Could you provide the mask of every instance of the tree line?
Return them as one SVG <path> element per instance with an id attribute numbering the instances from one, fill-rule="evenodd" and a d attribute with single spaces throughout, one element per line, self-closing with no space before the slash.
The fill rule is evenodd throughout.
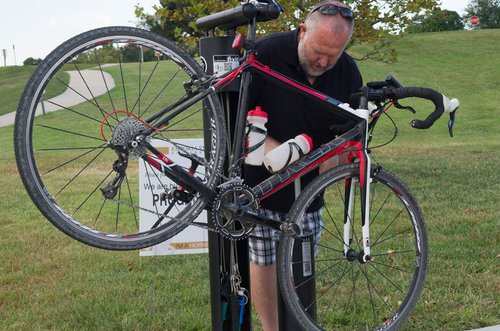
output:
<path id="1" fill-rule="evenodd" d="M 357 60 L 372 59 L 391 63 L 396 60 L 397 52 L 392 43 L 406 33 L 434 32 L 468 29 L 481 29 L 500 28 L 500 0 L 470 0 L 463 16 L 454 11 L 440 9 L 439 0 L 345 0 L 344 3 L 353 9 L 356 19 L 355 30 L 349 47 L 363 43 L 363 54 L 353 54 Z M 204 33 L 195 27 L 195 19 L 238 5 L 240 0 L 208 0 L 204 1 L 182 0 L 159 0 L 159 5 L 153 6 L 154 13 L 149 13 L 142 7 L 137 5 L 135 11 L 140 26 L 171 39 L 194 55 L 197 51 L 197 41 Z M 276 20 L 259 24 L 258 34 L 263 35 L 277 31 L 286 31 L 298 26 L 305 18 L 309 10 L 319 0 L 279 0 L 285 9 L 284 13 Z M 120 59 L 124 62 L 149 61 L 156 59 L 153 50 L 142 50 L 136 45 L 128 45 L 119 49 L 109 46 L 98 50 L 100 57 L 105 59 L 103 63 L 116 62 Z M 82 54 L 75 60 L 80 63 L 92 63 L 92 54 Z M 23 65 L 38 65 L 42 60 L 29 57 L 24 61 Z M 477 26 L 471 26 L 468 19 L 472 16 L 478 16 L 481 23 Z"/>
<path id="2" fill-rule="evenodd" d="M 406 33 L 430 32 L 482 28 L 500 28 L 500 0 L 471 0 L 468 5 L 463 16 L 454 11 L 440 9 L 440 1 L 434 0 L 344 0 L 343 2 L 352 8 L 356 17 L 355 29 L 350 46 L 363 43 L 365 51 L 361 54 L 354 54 L 358 60 L 369 59 L 391 62 L 395 60 L 397 55 L 396 49 L 392 46 L 394 41 Z M 238 0 L 209 1 L 177 0 L 160 0 L 158 6 L 154 6 L 154 14 L 147 13 L 143 7 L 136 6 L 136 16 L 140 19 L 142 26 L 175 41 L 193 54 L 197 53 L 197 40 L 203 36 L 203 32 L 198 30 L 195 25 L 196 19 L 240 4 Z M 263 35 L 276 31 L 285 31 L 298 26 L 305 18 L 310 8 L 320 0 L 279 0 L 285 9 L 281 16 L 276 20 L 259 24 L 259 34 Z M 468 22 L 469 18 L 474 15 L 479 16 L 481 24 L 473 28 Z"/>

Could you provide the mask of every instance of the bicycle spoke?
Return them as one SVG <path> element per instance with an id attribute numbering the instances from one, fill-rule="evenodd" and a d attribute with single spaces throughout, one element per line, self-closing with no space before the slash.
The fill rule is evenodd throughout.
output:
<path id="1" fill-rule="evenodd" d="M 377 218 L 377 217 L 382 209 L 386 204 L 391 195 L 390 191 L 387 195 L 387 196 L 381 206 L 380 206 L 372 220 L 370 222 L 370 226 L 373 226 Z M 373 205 L 374 204 L 370 205 L 373 206 Z M 371 185 L 374 186 L 376 185 Z"/>
<path id="2" fill-rule="evenodd" d="M 165 90 L 170 84 L 177 75 L 181 72 L 181 68 L 178 68 L 178 69 L 174 75 L 170 78 L 164 86 L 159 92 L 153 99 L 150 103 L 146 108 L 143 113 L 144 114 L 148 111 L 160 96 L 161 95 L 162 95 Z"/>
<path id="3" fill-rule="evenodd" d="M 121 58 L 121 56 L 118 58 L 119 62 L 120 74 L 122 85 L 123 94 L 124 98 L 125 106 L 126 111 L 129 112 L 128 102 L 127 99 L 127 95 L 125 87 L 125 82 L 124 78 L 123 69 Z"/>
<path id="4" fill-rule="evenodd" d="M 156 61 L 155 65 L 151 72 L 150 73 L 142 90 L 140 89 L 138 98 L 136 101 L 136 102 L 132 108 L 132 112 L 133 112 L 138 102 L 140 102 L 142 96 L 148 85 L 158 66 L 160 62 L 161 61 Z M 146 111 L 147 109 L 143 112 L 140 111 L 140 106 L 139 104 L 138 117 L 142 117 Z"/>
<path id="5" fill-rule="evenodd" d="M 121 204 L 119 203 L 116 204 L 115 228 L 115 233 L 118 233 L 118 224 L 120 209 Z M 118 200 L 121 201 L 122 186 L 121 185 L 118 191 Z"/>
<path id="6" fill-rule="evenodd" d="M 315 259 L 314 261 L 315 263 L 330 262 L 337 261 L 341 261 L 345 260 L 345 257 L 340 257 L 340 258 L 322 259 Z M 302 264 L 309 263 L 309 261 L 305 262 L 306 261 L 295 261 L 291 262 L 291 265 Z"/>
<path id="7" fill-rule="evenodd" d="M 384 304 L 389 311 L 390 311 L 390 307 L 389 307 L 379 291 L 378 291 L 376 286 L 371 282 L 370 278 L 367 273 L 365 269 L 358 265 L 365 277 L 367 281 L 367 286 L 369 287 L 370 297 L 370 301 L 372 304 L 372 306 L 374 317 L 376 320 L 375 307 L 376 306 L 373 300 L 373 298 L 371 294 L 371 289 L 373 289 L 380 299 Z"/>
<path id="8" fill-rule="evenodd" d="M 100 141 L 101 143 L 103 139 L 101 138 L 95 137 L 80 133 L 74 132 L 67 130 L 49 126 L 40 124 L 37 124 L 37 126 L 56 131 L 67 133 L 69 134 L 87 138 Z"/>
<path id="9" fill-rule="evenodd" d="M 38 148 L 34 151 L 39 152 L 55 152 L 59 151 L 88 150 L 104 149 L 109 148 L 104 144 L 100 145 L 102 146 L 96 146 L 76 147 L 70 147 L 50 148 Z"/>
<path id="10" fill-rule="evenodd" d="M 94 103 L 90 102 L 90 100 L 86 98 L 85 99 L 89 102 L 91 103 L 103 113 L 103 118 L 105 113 L 106 114 L 107 114 L 104 110 L 99 104 L 94 95 L 90 87 L 87 82 L 83 76 L 83 75 L 77 64 L 75 62 L 74 66 L 76 69 L 79 75 L 86 87 L 91 96 Z"/>
<path id="11" fill-rule="evenodd" d="M 151 177 L 149 172 L 148 169 L 149 168 L 155 176 L 157 176 L 156 172 L 152 166 L 144 160 L 143 161 L 145 166 L 147 181 L 148 179 L 149 189 L 152 195 L 153 193 L 154 195 L 153 186 L 151 181 Z M 158 208 L 156 204 L 154 204 L 154 207 L 157 214 L 158 214 Z M 159 180 L 158 176 L 157 179 Z"/>
<path id="12" fill-rule="evenodd" d="M 169 127 L 170 128 L 182 122 L 195 115 L 203 110 L 202 108 L 201 108 L 183 118 L 172 124 L 171 124 L 165 128 L 165 131 L 169 131 Z M 203 129 L 199 130 L 202 131 L 203 131 Z"/>
<path id="13" fill-rule="evenodd" d="M 393 238 L 404 234 L 413 230 L 414 229 L 410 227 L 408 228 L 407 228 L 386 238 L 382 240 L 377 240 L 374 245 L 370 245 L 373 247 L 378 245 L 382 243 L 387 241 L 388 240 Z"/>
<path id="14" fill-rule="evenodd" d="M 396 270 L 409 274 L 411 273 L 411 271 L 397 267 L 388 265 L 383 263 L 379 261 L 369 261 L 371 262 L 385 267 L 388 268 Z"/>
<path id="15" fill-rule="evenodd" d="M 95 118 L 88 115 L 82 113 L 73 109 L 62 105 L 50 100 L 50 99 L 48 100 L 44 100 L 44 102 L 47 102 L 63 109 L 71 112 L 83 117 L 91 120 L 95 122 L 100 124 L 101 122 L 101 121 Z"/>
<path id="16" fill-rule="evenodd" d="M 111 170 L 101 181 L 100 183 L 96 185 L 92 191 L 87 196 L 79 206 L 74 210 L 73 215 L 75 215 L 83 206 L 90 198 L 102 185 L 111 175 L 114 171 L 115 170 Z"/>
<path id="17" fill-rule="evenodd" d="M 94 228 L 97 224 L 97 220 L 98 222 L 99 217 L 101 214 L 104 207 L 104 206 L 108 200 L 107 199 L 103 199 L 101 206 L 94 220 L 93 224 Z"/>
<path id="18" fill-rule="evenodd" d="M 344 251 L 342 250 L 336 249 L 319 243 L 314 243 L 319 247 L 321 247 L 326 249 L 332 251 L 344 254 Z"/>
<path id="19" fill-rule="evenodd" d="M 103 72 L 102 67 L 98 57 L 97 56 L 97 61 L 98 65 L 106 90 L 109 100 L 111 104 L 111 109 L 115 110 L 116 109 L 114 105 L 113 99 L 112 99 L 110 91 L 108 86 L 107 81 L 104 75 L 104 70 Z"/>
<path id="20" fill-rule="evenodd" d="M 140 114 L 141 110 L 141 93 L 142 87 L 141 89 L 142 83 L 142 61 L 139 61 L 139 65 L 138 82 L 138 96 L 134 105 L 132 108 L 131 112 L 134 113 L 134 110 L 137 105 L 138 105 L 138 112 L 136 113 Z"/>
<path id="21" fill-rule="evenodd" d="M 403 290 L 399 287 L 384 274 L 372 263 L 371 263 L 368 265 L 377 271 L 377 272 L 396 288 L 400 293 L 404 294 Z M 391 267 L 381 263 L 376 263 L 384 266 L 389 267 Z M 402 271 L 402 269 L 396 268 L 394 268 L 394 269 Z M 403 271 L 406 272 L 408 271 Z"/>
<path id="22" fill-rule="evenodd" d="M 90 153 L 102 147 L 104 152 L 105 145 L 103 143 L 103 145 L 93 148 L 92 149 L 73 158 L 51 169 L 47 171 L 40 175 L 44 176 L 50 173 L 67 165 L 73 162 Z M 54 149 L 51 149 L 52 152 Z M 59 150 L 60 149 L 55 149 L 57 150 Z"/>
<path id="23" fill-rule="evenodd" d="M 125 181 L 127 185 L 127 188 L 129 196 L 129 200 L 132 206 L 135 206 L 134 199 L 133 201 L 132 192 L 130 186 L 130 185 L 127 174 L 125 177 Z M 138 218 L 136 214 L 135 208 L 131 208 L 133 213 L 134 219 L 136 226 L 137 229 L 139 229 L 139 222 Z"/>
<path id="24" fill-rule="evenodd" d="M 344 271 L 343 271 L 341 276 L 340 276 L 334 281 L 332 283 L 328 288 L 323 291 L 322 292 L 319 297 L 317 296 L 315 301 L 308 306 L 305 310 L 309 309 L 313 304 L 319 301 L 322 297 L 326 295 L 327 290 L 330 289 L 337 284 L 337 282 L 341 280 L 346 274 L 348 272 L 347 268 L 353 268 L 353 266 L 351 263 L 350 267 L 348 264 L 344 269 Z M 320 274 L 326 272 L 327 270 L 332 268 L 336 266 L 337 265 L 334 265 L 329 268 L 320 273 Z M 303 284 L 302 285 L 310 280 L 314 278 L 309 278 L 306 282 L 301 283 Z M 318 278 L 319 274 L 316 274 L 315 278 Z M 295 287 L 298 288 L 298 287 L 299 286 Z"/>
<path id="25" fill-rule="evenodd" d="M 393 224 L 399 217 L 402 213 L 403 213 L 404 209 L 401 209 L 391 222 L 387 225 L 383 231 L 374 242 L 372 245 L 373 246 L 378 244 L 380 239 Z"/>
<path id="26" fill-rule="evenodd" d="M 334 219 L 329 210 L 329 209 L 325 204 L 324 209 L 327 213 L 329 218 L 334 226 L 338 234 L 338 238 L 334 233 L 331 232 L 324 226 L 321 228 L 330 234 L 341 243 L 347 245 L 349 244 L 347 243 L 345 243 L 342 235 Z"/>
<path id="27" fill-rule="evenodd" d="M 355 278 L 353 278 L 352 287 L 349 296 L 349 297 L 344 310 L 344 314 L 347 314 L 347 310 L 351 301 L 354 302 L 355 302 L 356 292 L 357 284 L 357 280 L 360 273 L 354 273 L 354 272 L 351 267 L 351 276 Z M 355 306 L 354 309 L 356 308 Z"/>
<path id="28" fill-rule="evenodd" d="M 321 275 L 325 273 L 329 270 L 333 268 L 339 264 L 343 262 L 341 261 L 340 261 L 336 263 L 314 275 L 314 277 L 309 278 L 305 280 L 305 281 L 295 285 L 295 290 L 306 284 L 312 280 L 317 278 Z"/>
<path id="29" fill-rule="evenodd" d="M 151 230 L 157 228 L 165 218 L 174 206 L 177 201 L 175 198 L 169 205 L 167 208 L 163 213 L 153 225 L 150 229 Z"/>
<path id="30" fill-rule="evenodd" d="M 415 250 L 405 250 L 403 251 L 392 251 L 385 253 L 372 254 L 371 256 L 374 257 L 385 256 L 389 256 L 399 254 L 415 253 Z"/>
<path id="31" fill-rule="evenodd" d="M 94 157 L 72 178 L 55 194 L 56 197 L 65 189 L 75 180 L 92 164 L 104 151 L 104 149 L 103 149 Z"/>

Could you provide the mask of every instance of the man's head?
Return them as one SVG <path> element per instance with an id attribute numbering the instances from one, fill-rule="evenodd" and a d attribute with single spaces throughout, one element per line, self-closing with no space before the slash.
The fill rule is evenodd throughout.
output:
<path id="1" fill-rule="evenodd" d="M 338 1 L 324 1 L 315 6 L 309 14 L 304 23 L 300 24 L 298 47 L 299 62 L 302 68 L 309 77 L 317 77 L 333 67 L 340 57 L 346 46 L 351 36 L 354 22 L 351 10 L 342 3 Z"/>

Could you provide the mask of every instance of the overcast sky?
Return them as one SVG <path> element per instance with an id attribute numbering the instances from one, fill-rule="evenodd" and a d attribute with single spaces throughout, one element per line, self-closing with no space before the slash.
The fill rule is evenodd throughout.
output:
<path id="1" fill-rule="evenodd" d="M 113 25 L 121 25 L 134 26 L 137 20 L 134 14 L 135 5 L 139 4 L 152 14 L 152 5 L 159 4 L 159 0 L 82 0 L 78 1 L 58 0 L 0 0 L 0 63 L 3 67 L 3 56 L 1 50 L 7 49 L 7 65 L 14 65 L 14 61 L 20 66 L 27 57 L 43 58 L 52 50 L 64 41 L 77 34 L 98 27 Z M 456 11 L 461 15 L 470 0 L 441 0 L 442 8 Z M 15 44 L 15 60 L 13 46 Z"/>

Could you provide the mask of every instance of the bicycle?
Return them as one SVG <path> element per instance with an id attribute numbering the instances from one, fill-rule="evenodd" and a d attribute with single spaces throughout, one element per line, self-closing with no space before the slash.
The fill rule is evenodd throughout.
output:
<path id="1" fill-rule="evenodd" d="M 372 164 L 369 145 L 375 126 L 389 104 L 398 104 L 397 100 L 413 97 L 431 100 L 436 108 L 424 121 L 414 120 L 411 126 L 422 129 L 428 128 L 445 112 L 450 114 L 449 129 L 451 134 L 458 103 L 431 89 L 404 87 L 394 78 L 370 83 L 354 96 L 361 106 L 357 109 L 294 81 L 257 62 L 252 48 L 257 22 L 278 18 L 282 8 L 276 1 L 248 2 L 234 8 L 205 17 L 197 22 L 203 29 L 228 28 L 248 24 L 247 42 L 237 67 L 219 75 L 206 75 L 196 60 L 172 42 L 149 31 L 127 27 L 107 27 L 86 32 L 67 41 L 57 48 L 40 64 L 27 85 L 20 101 L 15 124 L 15 145 L 17 165 L 27 192 L 45 217 L 62 232 L 88 245 L 110 250 L 134 250 L 154 245 L 169 239 L 190 225 L 202 227 L 233 240 L 249 237 L 256 223 L 281 231 L 277 263 L 279 282 L 286 305 L 303 329 L 394 330 L 401 325 L 415 305 L 422 290 L 428 262 L 427 234 L 421 209 L 403 182 L 381 166 Z M 287 89 L 316 101 L 318 106 L 355 122 L 353 128 L 303 157 L 255 187 L 247 187 L 240 176 L 245 152 L 245 127 L 250 79 L 255 72 Z M 259 212 L 259 202 L 330 158 L 346 152 L 350 163 L 330 169 L 311 182 L 294 203 L 284 222 L 278 222 Z M 323 220 L 321 240 L 303 249 L 312 251 L 295 261 L 294 249 L 308 242 L 301 234 L 300 219 L 317 196 L 323 200 Z M 233 140 L 229 139 L 222 106 L 216 94 L 239 76 L 239 106 Z M 314 277 L 303 281 L 314 285 L 315 298 L 314 302 L 301 302 L 298 293 L 304 284 L 293 280 L 296 270 L 303 273 L 315 271 Z M 169 143 L 170 149 L 190 165 L 181 166 L 168 157 L 162 147 L 154 147 L 157 140 Z M 127 54 L 139 51 L 146 57 L 157 58 L 149 62 L 127 62 Z M 51 96 L 60 90 L 65 90 L 80 100 L 75 104 Z M 153 215 L 156 221 L 147 228 L 141 228 L 138 218 L 141 213 Z M 212 210 L 213 217 L 207 225 L 194 221 L 203 210 Z M 136 192 L 139 186 L 146 187 L 155 198 L 152 205 Z M 71 68 L 84 84 L 76 89 L 66 76 Z M 90 81 L 85 70 L 96 70 L 100 79 Z M 41 102 L 55 110 L 39 116 Z M 106 72 L 119 79 L 114 89 Z M 228 174 L 223 173 L 226 153 L 228 157 Z M 205 139 L 203 144 L 191 142 L 192 137 Z M 151 177 L 162 184 L 153 188 Z M 94 95 L 97 88 L 105 93 L 101 96 Z M 166 177 L 176 184 L 167 184 Z"/>

